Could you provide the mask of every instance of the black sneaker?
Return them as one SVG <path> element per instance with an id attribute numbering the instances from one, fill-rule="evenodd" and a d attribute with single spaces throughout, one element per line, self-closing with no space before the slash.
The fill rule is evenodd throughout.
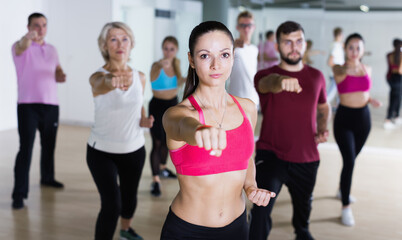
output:
<path id="1" fill-rule="evenodd" d="M 159 175 L 161 176 L 159 177 L 165 178 L 169 178 L 176 179 L 177 177 L 172 171 L 167 168 L 166 168 L 162 170 L 161 170 Z"/>
<path id="2" fill-rule="evenodd" d="M 51 181 L 41 181 L 41 185 L 47 187 L 60 188 L 64 188 L 64 185 L 62 183 L 55 180 Z"/>
<path id="3" fill-rule="evenodd" d="M 161 195 L 160 184 L 159 182 L 153 182 L 151 185 L 151 191 L 150 191 L 153 196 L 158 197 Z"/>
<path id="4" fill-rule="evenodd" d="M 125 231 L 127 230 L 120 230 L 120 240 L 143 240 L 143 238 L 139 235 L 131 228 L 128 229 L 130 230 Z"/>
<path id="5" fill-rule="evenodd" d="M 15 198 L 17 199 L 13 199 L 12 204 L 12 208 L 16 210 L 18 209 L 22 209 L 24 207 L 23 198 Z"/>

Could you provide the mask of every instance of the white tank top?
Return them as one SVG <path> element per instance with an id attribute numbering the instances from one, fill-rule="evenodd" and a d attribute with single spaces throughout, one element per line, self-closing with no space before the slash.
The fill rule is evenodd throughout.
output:
<path id="1" fill-rule="evenodd" d="M 98 150 L 110 153 L 129 153 L 137 150 L 145 144 L 145 140 L 143 130 L 140 126 L 141 112 L 143 104 L 143 89 L 138 71 L 133 69 L 133 82 L 127 91 L 116 89 L 104 94 L 94 97 L 95 109 L 95 121 L 88 140 L 88 144 L 92 147 Z M 102 68 L 97 71 L 99 72 L 110 73 L 106 70 Z"/>

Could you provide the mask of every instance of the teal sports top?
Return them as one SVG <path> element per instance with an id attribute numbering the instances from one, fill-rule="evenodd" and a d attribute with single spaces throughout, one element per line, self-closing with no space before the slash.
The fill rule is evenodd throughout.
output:
<path id="1" fill-rule="evenodd" d="M 178 87 L 177 80 L 177 76 L 169 77 L 162 68 L 158 77 L 155 81 L 151 82 L 152 90 L 158 90 L 156 91 L 166 90 L 175 89 Z"/>

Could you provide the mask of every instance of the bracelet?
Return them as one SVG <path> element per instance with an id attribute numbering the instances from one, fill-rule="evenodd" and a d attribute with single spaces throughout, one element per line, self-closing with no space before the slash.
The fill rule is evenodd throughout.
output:
<path id="1" fill-rule="evenodd" d="M 210 128 L 213 126 L 207 125 L 202 125 L 198 127 L 197 126 L 196 131 L 201 130 L 205 128 Z"/>

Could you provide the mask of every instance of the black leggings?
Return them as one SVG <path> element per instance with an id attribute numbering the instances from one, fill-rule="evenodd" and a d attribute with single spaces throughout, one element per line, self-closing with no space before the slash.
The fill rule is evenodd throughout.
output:
<path id="1" fill-rule="evenodd" d="M 246 210 L 237 218 L 227 226 L 214 228 L 197 225 L 192 224 L 183 220 L 177 216 L 169 209 L 169 212 L 163 226 L 160 240 L 248 240 L 248 230 L 247 217 Z"/>
<path id="2" fill-rule="evenodd" d="M 95 233 L 95 239 L 105 239 L 109 240 L 113 238 L 119 216 L 126 219 L 132 218 L 136 209 L 138 185 L 140 180 L 145 159 L 145 148 L 143 147 L 134 152 L 125 154 L 114 154 L 96 150 L 87 144 L 87 163 L 98 190 L 101 198 L 101 208 L 97 219 Z M 116 180 L 119 176 L 119 181 Z"/>
<path id="3" fill-rule="evenodd" d="M 55 105 L 37 104 L 18 104 L 17 110 L 18 114 L 18 127 L 20 147 L 16 158 L 14 170 L 14 180 L 15 178 L 13 193 L 12 195 L 13 199 L 24 198 L 28 198 L 29 186 L 29 174 L 36 131 L 39 130 L 40 136 L 41 151 L 40 158 L 40 164 L 41 182 L 52 181 L 54 180 L 54 156 L 58 126 L 59 107 Z"/>
<path id="4" fill-rule="evenodd" d="M 387 119 L 391 120 L 391 119 L 399 117 L 400 106 L 402 97 L 402 75 L 394 73 L 395 74 L 392 74 L 388 82 L 390 86 L 389 104 L 387 114 Z"/>
<path id="5" fill-rule="evenodd" d="M 153 97 L 149 104 L 149 114 L 153 116 L 155 120 L 153 126 L 150 130 L 152 139 L 152 148 L 150 157 L 150 161 L 151 165 L 152 175 L 155 176 L 159 175 L 160 171 L 160 164 L 166 164 L 167 160 L 168 152 L 166 141 L 166 134 L 163 128 L 162 119 L 163 115 L 168 108 L 174 106 L 178 103 L 177 96 L 169 100 L 164 100 Z"/>
<path id="6" fill-rule="evenodd" d="M 371 129 L 371 123 L 370 112 L 368 106 L 361 108 L 351 108 L 339 105 L 335 116 L 334 125 L 334 135 L 343 159 L 343 165 L 340 182 L 340 188 L 342 195 L 342 202 L 343 206 L 349 205 L 349 197 L 351 188 L 353 171 L 356 158 L 364 145 Z"/>
<path id="7" fill-rule="evenodd" d="M 303 239 L 308 240 L 313 239 L 309 231 L 309 220 L 312 207 L 312 196 L 316 180 L 317 173 L 320 161 L 318 160 L 312 162 L 302 163 L 295 163 L 282 160 L 278 158 L 274 152 L 266 150 L 257 149 L 255 158 L 256 164 L 256 180 L 259 188 L 266 189 L 275 192 L 278 197 L 284 183 L 287 187 L 290 194 L 293 208 L 292 224 L 296 234 L 296 239 Z M 266 240 L 272 228 L 272 222 L 271 213 L 277 198 L 271 199 L 267 207 L 253 205 L 251 212 L 251 218 L 249 240 Z"/>

